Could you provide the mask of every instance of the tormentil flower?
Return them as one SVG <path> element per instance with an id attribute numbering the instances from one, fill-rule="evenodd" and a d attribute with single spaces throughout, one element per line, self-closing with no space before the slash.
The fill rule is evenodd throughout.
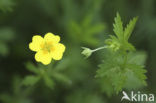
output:
<path id="1" fill-rule="evenodd" d="M 38 62 L 40 62 L 44 64 L 45 65 L 47 65 L 52 62 L 51 61 L 52 59 L 56 60 L 60 60 L 62 57 L 65 50 L 65 46 L 63 44 L 59 43 L 60 39 L 61 38 L 57 35 L 55 35 L 51 33 L 47 33 L 44 37 L 44 38 L 39 35 L 37 35 L 33 36 L 32 41 L 29 45 L 29 48 L 33 51 L 38 52 L 35 55 L 35 60 Z"/>

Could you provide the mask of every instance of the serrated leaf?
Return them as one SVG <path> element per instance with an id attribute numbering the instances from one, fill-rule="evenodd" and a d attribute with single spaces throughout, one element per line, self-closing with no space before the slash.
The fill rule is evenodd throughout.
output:
<path id="1" fill-rule="evenodd" d="M 117 94 L 122 90 L 125 84 L 126 78 L 127 80 L 125 73 L 121 71 L 118 72 L 114 73 L 116 72 L 113 73 L 112 84 L 113 85 L 115 90 Z"/>
<path id="2" fill-rule="evenodd" d="M 116 64 L 112 64 L 113 62 L 112 60 L 112 63 L 110 63 L 111 61 L 107 59 L 108 60 L 104 60 L 102 64 L 99 65 L 100 69 L 97 70 L 96 77 L 103 77 L 107 75 L 112 72 L 114 72 L 114 71 L 116 68 Z"/>
<path id="3" fill-rule="evenodd" d="M 126 75 L 127 79 L 125 84 L 125 88 L 130 90 L 134 89 L 138 89 L 143 87 L 144 86 L 142 82 L 141 80 L 140 82 L 140 80 L 135 74 L 132 70 L 128 69 L 126 69 Z"/>
<path id="4" fill-rule="evenodd" d="M 128 63 L 133 64 L 134 63 L 138 65 L 144 65 L 145 63 L 147 58 L 147 54 L 144 52 L 142 51 L 138 51 L 140 52 L 131 53 L 128 55 L 129 61 L 128 59 Z"/>
<path id="5" fill-rule="evenodd" d="M 130 19 L 129 25 L 128 23 L 124 31 L 124 38 L 127 42 L 133 30 L 138 19 L 138 17 L 136 17 L 134 18 L 131 20 Z"/>
<path id="6" fill-rule="evenodd" d="M 125 29 L 123 27 L 123 21 L 122 23 L 121 18 L 118 12 L 117 15 L 115 18 L 115 23 L 113 24 L 114 28 L 113 30 L 116 35 L 116 39 L 115 36 L 111 36 L 111 39 L 107 39 L 106 41 L 110 40 L 108 41 L 110 42 L 105 43 L 110 47 L 108 48 L 114 48 L 111 50 L 117 51 L 117 50 L 126 52 L 129 51 L 135 51 L 135 47 L 130 43 L 128 41 L 129 38 L 131 33 L 132 33 L 133 30 L 136 22 L 137 21 L 137 17 L 132 19 Z"/>
<path id="7" fill-rule="evenodd" d="M 145 80 L 147 79 L 146 75 L 144 74 L 147 72 L 144 68 L 143 70 L 143 66 L 135 64 L 127 64 L 127 69 L 128 67 L 131 71 L 132 69 L 132 71 L 137 78 L 141 81 L 142 85 L 146 86 L 147 84 Z"/>
<path id="8" fill-rule="evenodd" d="M 108 57 L 106 56 L 104 61 L 103 62 L 99 67 L 100 67 L 97 71 L 96 75 L 97 79 L 101 80 L 102 90 L 106 92 L 109 95 L 111 95 L 111 93 L 117 93 L 123 89 L 123 88 L 130 89 L 129 85 L 127 84 L 131 83 L 135 83 L 135 85 L 133 86 L 131 86 L 131 88 L 135 88 L 133 89 L 145 86 L 146 86 L 146 77 L 145 75 L 146 71 L 142 65 L 142 60 L 140 65 L 139 59 L 144 58 L 144 55 L 142 54 L 138 55 L 140 54 L 136 53 L 128 55 L 127 59 L 128 59 L 126 64 L 125 65 L 123 64 L 125 61 L 123 57 L 122 56 L 123 54 L 116 53 L 114 54 L 110 53 Z M 106 78 L 109 79 L 109 83 L 108 80 L 102 78 Z M 105 83 L 108 86 L 104 86 Z M 109 87 L 113 88 L 112 89 L 108 88 Z M 106 88 L 110 89 L 108 90 L 106 90 Z M 104 82 L 104 84 L 102 83 Z"/>
<path id="9" fill-rule="evenodd" d="M 135 51 L 136 50 L 134 46 L 130 43 L 129 42 L 125 42 L 124 45 L 125 50 L 128 51 Z"/>
<path id="10" fill-rule="evenodd" d="M 123 38 L 123 34 L 124 36 L 123 31 L 123 24 L 121 20 L 121 18 L 118 12 L 117 15 L 115 18 L 115 23 L 113 24 L 114 28 L 113 30 L 116 35 L 118 38 L 118 39 L 122 40 Z"/>
<path id="11" fill-rule="evenodd" d="M 137 20 L 137 17 L 132 19 L 129 23 L 124 31 L 123 32 L 123 27 L 120 15 L 117 12 L 117 17 L 115 17 L 115 23 L 113 24 L 114 28 L 114 32 L 116 35 L 117 36 L 112 36 L 111 34 L 110 38 L 105 41 L 106 45 L 107 43 L 108 48 L 114 48 L 118 47 L 118 51 L 114 52 L 111 52 L 109 51 L 103 62 L 99 67 L 100 67 L 97 71 L 96 76 L 104 87 L 101 88 L 109 95 L 115 92 L 117 93 L 123 89 L 124 88 L 128 89 L 146 86 L 146 78 L 147 78 L 145 74 L 147 72 L 144 68 L 143 64 L 144 64 L 146 58 L 145 54 L 137 53 L 132 53 L 135 49 L 135 48 L 132 44 L 128 42 L 128 40 L 133 30 Z M 135 83 L 134 86 L 130 86 L 127 84 L 132 84 L 130 83 Z M 104 83 L 108 85 L 106 86 L 104 86 Z"/>
<path id="12" fill-rule="evenodd" d="M 98 84 L 99 82 L 102 92 L 103 92 L 107 94 L 107 96 L 110 96 L 108 97 L 112 96 L 113 93 L 114 95 L 114 89 L 110 80 L 110 78 L 106 77 L 102 78 L 99 78 L 98 80 Z"/>
<path id="13" fill-rule="evenodd" d="M 100 77 L 102 81 L 103 79 L 101 78 L 108 78 L 109 80 L 108 82 L 107 80 L 102 82 L 105 82 L 105 84 L 109 84 L 109 86 L 108 85 L 106 86 L 108 89 L 108 87 L 112 87 L 112 89 L 109 89 L 110 91 L 105 90 L 105 87 L 102 89 L 104 90 L 109 94 L 107 95 L 111 95 L 113 91 L 114 94 L 114 92 L 117 93 L 122 90 L 125 84 L 126 77 L 123 71 L 120 66 L 122 64 L 123 60 L 117 55 L 112 55 L 108 58 L 105 58 L 105 59 L 101 65 L 100 66 L 99 65 L 100 69 L 98 69 L 96 76 L 97 77 L 100 79 Z"/>
<path id="14" fill-rule="evenodd" d="M 40 77 L 31 75 L 27 76 L 26 76 L 23 81 L 23 85 L 30 86 L 32 86 L 37 83 L 40 79 Z"/>

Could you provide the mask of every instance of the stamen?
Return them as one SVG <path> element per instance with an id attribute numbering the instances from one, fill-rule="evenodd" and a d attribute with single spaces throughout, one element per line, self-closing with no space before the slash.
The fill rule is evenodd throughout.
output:
<path id="1" fill-rule="evenodd" d="M 43 42 L 45 43 L 41 44 L 41 47 L 44 53 L 49 53 L 54 50 L 54 47 L 52 42 Z"/>

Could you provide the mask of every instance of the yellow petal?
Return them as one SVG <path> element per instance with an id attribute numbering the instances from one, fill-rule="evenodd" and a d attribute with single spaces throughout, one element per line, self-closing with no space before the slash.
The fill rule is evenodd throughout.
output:
<path id="1" fill-rule="evenodd" d="M 47 33 L 44 37 L 45 41 L 49 41 L 54 43 L 58 43 L 60 41 L 60 37 L 57 35 L 52 34 L 54 33 Z"/>
<path id="2" fill-rule="evenodd" d="M 37 35 L 35 35 L 34 37 L 33 35 L 32 41 L 29 45 L 29 48 L 33 51 L 39 51 L 41 48 L 41 44 L 42 44 L 44 40 L 41 36 Z"/>
<path id="3" fill-rule="evenodd" d="M 55 50 L 51 53 L 53 54 L 51 54 L 53 59 L 58 60 L 62 59 L 63 54 L 65 50 L 65 46 L 63 44 L 59 43 L 55 45 Z"/>
<path id="4" fill-rule="evenodd" d="M 35 60 L 39 62 L 41 62 L 45 65 L 47 65 L 51 63 L 52 58 L 50 54 L 50 53 L 42 51 L 41 49 L 40 51 L 38 51 L 35 55 Z"/>

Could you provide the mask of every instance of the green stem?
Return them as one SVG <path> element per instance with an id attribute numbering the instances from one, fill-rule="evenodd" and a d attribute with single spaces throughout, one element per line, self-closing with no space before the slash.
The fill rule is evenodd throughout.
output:
<path id="1" fill-rule="evenodd" d="M 104 46 L 97 48 L 91 51 L 94 52 L 99 51 L 99 50 L 107 48 L 107 46 Z"/>
<path id="2" fill-rule="evenodd" d="M 127 53 L 124 54 L 124 58 L 123 69 L 124 69 L 127 63 Z"/>

